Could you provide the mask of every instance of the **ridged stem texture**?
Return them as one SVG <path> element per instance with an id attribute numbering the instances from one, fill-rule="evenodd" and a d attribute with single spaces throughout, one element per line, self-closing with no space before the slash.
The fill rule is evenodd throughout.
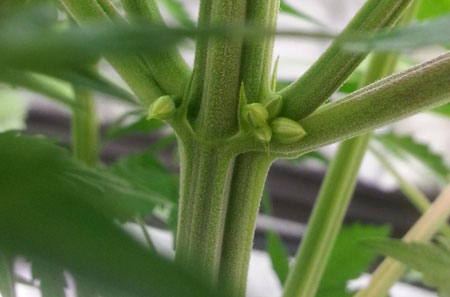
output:
<path id="1" fill-rule="evenodd" d="M 237 116 L 240 81 L 240 72 L 243 38 L 241 37 L 234 36 L 230 37 L 210 37 L 208 44 L 205 72 L 208 74 L 204 77 L 204 84 L 201 105 L 195 127 L 201 136 L 221 138 L 231 135 L 237 131 L 238 118 Z M 246 5 L 246 1 L 240 0 L 212 0 L 211 8 L 210 25 L 217 26 L 244 25 L 245 21 Z"/>

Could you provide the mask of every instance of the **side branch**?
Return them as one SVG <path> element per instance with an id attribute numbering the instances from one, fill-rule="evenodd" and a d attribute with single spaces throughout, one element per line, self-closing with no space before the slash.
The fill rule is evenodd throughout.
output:
<path id="1" fill-rule="evenodd" d="M 121 57 L 113 56 L 105 57 L 108 61 L 129 86 L 142 102 L 144 105 L 148 105 L 155 99 L 161 96 L 162 92 L 152 75 L 141 61 L 138 56 Z M 108 14 L 104 11 L 102 6 L 95 0 L 60 0 L 61 3 L 74 19 L 81 25 L 95 21 L 102 21 L 109 20 Z"/>
<path id="2" fill-rule="evenodd" d="M 427 109 L 450 102 L 450 51 L 434 59 L 411 68 L 407 70 L 383 79 L 347 96 L 341 100 L 324 106 L 308 117 L 300 122 L 309 134 L 300 141 L 291 145 L 286 145 L 270 143 L 270 153 L 280 157 L 293 157 L 316 149 L 322 146 L 360 135 L 364 133 Z M 258 148 L 258 144 L 254 143 L 252 148 Z"/>
<path id="3" fill-rule="evenodd" d="M 280 94 L 284 99 L 282 115 L 297 120 L 305 118 L 326 101 L 340 86 L 356 68 L 366 56 L 366 53 L 352 53 L 344 50 L 336 40 L 311 68 L 298 80 L 280 92 Z M 375 0 L 368 0 L 358 13 L 340 35 L 342 36 L 356 32 L 372 31 L 391 26 L 398 20 L 400 16 L 413 0 L 387 0 L 383 1 Z"/>

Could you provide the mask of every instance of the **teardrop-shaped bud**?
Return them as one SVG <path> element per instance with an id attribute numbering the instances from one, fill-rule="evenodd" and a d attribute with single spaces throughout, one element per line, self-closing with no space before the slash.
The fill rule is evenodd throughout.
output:
<path id="1" fill-rule="evenodd" d="M 258 127 L 253 131 L 257 139 L 264 143 L 269 143 L 272 137 L 272 132 L 269 126 L 267 125 L 262 125 L 264 126 Z"/>
<path id="2" fill-rule="evenodd" d="M 267 125 L 268 116 L 269 116 L 268 112 L 264 106 L 260 103 L 253 103 L 245 106 L 242 111 L 242 117 L 245 122 L 249 125 L 254 128 L 261 127 L 265 125 Z"/>
<path id="3" fill-rule="evenodd" d="M 283 101 L 281 96 L 279 95 L 275 95 L 275 96 L 266 103 L 265 102 L 265 107 L 268 112 L 269 115 L 269 119 L 271 119 L 277 116 L 280 112 L 282 107 Z"/>
<path id="4" fill-rule="evenodd" d="M 176 108 L 173 99 L 169 96 L 164 96 L 160 97 L 154 102 L 149 107 L 147 119 L 153 119 L 166 120 L 170 118 L 175 114 Z"/>
<path id="5" fill-rule="evenodd" d="M 298 141 L 304 137 L 307 133 L 300 124 L 293 120 L 286 118 L 281 117 L 274 119 L 271 123 L 271 127 L 273 135 L 273 140 L 280 143 L 286 144 L 290 144 Z"/>

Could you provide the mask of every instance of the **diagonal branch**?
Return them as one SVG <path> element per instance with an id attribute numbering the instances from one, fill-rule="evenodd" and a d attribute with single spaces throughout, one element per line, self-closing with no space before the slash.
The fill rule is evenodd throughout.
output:
<path id="1" fill-rule="evenodd" d="M 180 54 L 178 50 L 175 48 L 171 50 L 160 54 L 148 55 L 144 55 L 144 62 L 149 65 L 149 67 L 152 73 L 164 92 L 178 97 L 182 97 L 187 83 L 189 79 L 191 70 Z M 123 5 L 129 20 L 141 21 L 144 20 L 164 26 L 165 23 L 154 0 L 122 0 Z"/>
<path id="2" fill-rule="evenodd" d="M 316 149 L 322 146 L 360 135 L 364 133 L 430 108 L 450 102 L 450 51 L 441 56 L 379 81 L 347 96 L 341 100 L 324 106 L 308 117 L 300 122 L 309 135 L 298 142 L 291 145 L 285 145 L 274 143 L 270 143 L 270 153 L 280 157 L 293 157 Z M 257 149 L 261 151 L 260 144 L 256 142 L 247 145 L 247 149 Z"/>
<path id="3" fill-rule="evenodd" d="M 123 57 L 111 56 L 105 57 L 109 62 L 139 98 L 144 105 L 148 105 L 154 100 L 162 95 L 162 91 L 152 76 L 141 61 L 138 56 Z M 82 25 L 94 21 L 109 20 L 108 14 L 103 10 L 103 6 L 94 0 L 59 0 L 65 8 L 76 21 Z"/>
<path id="4" fill-rule="evenodd" d="M 302 119 L 310 114 L 326 101 L 340 86 L 356 68 L 361 62 L 366 57 L 367 53 L 352 53 L 344 50 L 338 42 L 339 37 L 309 70 L 298 80 L 280 92 L 284 99 L 284 103 L 282 115 L 296 120 Z M 368 0 L 358 13 L 340 35 L 343 36 L 357 32 L 371 31 L 376 30 L 393 25 L 413 0 Z"/>

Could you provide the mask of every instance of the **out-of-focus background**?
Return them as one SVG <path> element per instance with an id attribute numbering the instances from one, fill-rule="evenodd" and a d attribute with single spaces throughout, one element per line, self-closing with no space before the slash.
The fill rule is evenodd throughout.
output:
<path id="1" fill-rule="evenodd" d="M 331 145 L 320 150 L 320 156 L 300 161 L 278 161 L 272 168 L 269 175 L 266 195 L 272 206 L 272 215 L 262 214 L 258 217 L 254 251 L 252 255 L 249 276 L 248 296 L 275 297 L 281 295 L 281 286 L 271 266 L 270 258 L 266 252 L 266 232 L 271 229 L 279 234 L 290 257 L 294 255 L 306 227 L 306 223 L 325 172 L 328 160 L 332 158 L 337 145 Z M 401 193 L 394 178 L 384 168 L 374 156 L 369 153 L 365 157 L 360 173 L 360 180 L 347 216 L 347 223 L 380 224 L 390 223 L 394 236 L 401 236 L 420 215 Z M 0 118 L 11 118 L 0 125 L 0 129 L 23 128 L 29 132 L 47 135 L 70 145 L 70 127 L 69 112 L 60 106 L 31 93 L 21 91 L 12 95 L 11 100 L 23 102 L 9 105 L 8 109 L 0 108 Z M 315 24 L 284 13 L 280 14 L 278 24 L 279 29 L 299 29 L 322 30 L 333 33 L 339 32 L 362 5 L 364 0 L 308 0 L 296 1 L 292 0 L 286 2 L 311 16 L 320 24 Z M 423 113 L 398 122 L 377 132 L 384 133 L 393 132 L 413 139 L 417 142 L 428 146 L 432 152 L 442 155 L 447 165 L 450 165 L 450 119 L 431 113 Z M 287 82 L 295 80 L 314 62 L 327 47 L 329 40 L 277 37 L 274 54 L 279 57 L 278 79 Z M 385 155 L 405 178 L 432 197 L 438 193 L 443 182 L 413 158 L 400 159 Z M 103 150 L 103 161 L 111 163 L 122 155 L 132 152 L 142 152 L 158 139 L 171 132 L 163 129 L 160 134 L 150 135 L 137 133 L 108 143 Z M 159 251 L 173 257 L 172 245 L 173 239 L 172 235 L 157 218 L 149 218 L 149 229 Z M 104 133 L 108 126 L 130 109 L 126 106 L 111 100 L 97 100 L 100 121 Z M 444 49 L 438 47 L 411 51 L 403 53 L 399 70 L 439 55 Z M 391 293 L 392 297 L 435 296 L 432 291 L 404 283 L 396 285 Z M 18 284 L 18 297 L 39 296 L 39 291 L 25 284 Z M 31 279 L 29 264 L 24 260 L 16 262 L 17 270 L 25 280 Z M 162 161 L 176 173 L 173 160 L 173 148 L 160 154 Z M 185 0 L 181 2 L 194 19 L 197 13 L 198 1 Z M 193 43 L 183 44 L 182 52 L 187 61 L 193 65 Z M 357 288 L 367 282 L 371 275 L 365 275 L 348 284 L 352 288 Z M 162 4 L 161 9 L 170 24 L 175 22 Z M 130 224 L 126 227 L 140 237 L 137 225 Z M 69 279 L 67 296 L 73 296 L 73 285 Z M 104 64 L 103 66 L 114 80 L 119 78 Z M 342 95 L 337 94 L 335 99 Z"/>

